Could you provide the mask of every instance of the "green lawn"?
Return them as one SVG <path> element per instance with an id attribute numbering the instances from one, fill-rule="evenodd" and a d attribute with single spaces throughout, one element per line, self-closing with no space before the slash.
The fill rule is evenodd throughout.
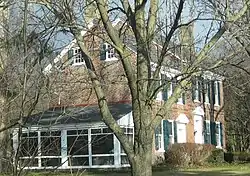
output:
<path id="1" fill-rule="evenodd" d="M 191 168 L 176 170 L 171 170 L 163 168 L 156 168 L 153 173 L 153 176 L 250 176 L 250 164 L 241 164 L 239 165 L 231 165 L 215 166 L 199 168 Z M 30 176 L 79 176 L 127 176 L 131 175 L 127 172 L 125 171 L 98 171 L 94 173 L 95 172 L 79 171 L 75 171 L 72 173 L 50 173 L 52 172 L 44 173 L 31 173 L 27 175 Z"/>

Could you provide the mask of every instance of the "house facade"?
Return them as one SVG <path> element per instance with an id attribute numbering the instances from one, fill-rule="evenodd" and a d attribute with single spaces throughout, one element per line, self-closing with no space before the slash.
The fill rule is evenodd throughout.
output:
<path id="1" fill-rule="evenodd" d="M 129 164 L 125 154 L 119 142 L 115 136 L 102 121 L 97 104 L 97 100 L 90 80 L 87 73 L 85 59 L 86 56 L 81 50 L 74 39 L 68 46 L 64 48 L 52 64 L 48 65 L 44 71 L 50 77 L 51 89 L 48 109 L 29 118 L 27 124 L 27 128 L 22 129 L 23 149 L 21 158 L 24 162 L 19 165 L 22 167 L 32 169 L 52 168 L 56 167 L 64 169 L 77 168 L 87 168 L 128 167 Z M 223 78 L 211 72 L 206 71 L 198 77 L 193 78 L 191 88 L 186 90 L 173 106 L 171 116 L 162 120 L 159 126 L 155 129 L 154 148 L 153 152 L 157 155 L 166 152 L 170 145 L 176 143 L 185 143 L 212 144 L 219 148 L 224 149 L 225 143 L 223 101 Z M 129 136 L 132 145 L 133 137 L 133 119 L 131 111 L 131 98 L 126 78 L 121 64 L 114 48 L 109 44 L 94 36 L 89 35 L 86 31 L 83 35 L 84 40 L 91 43 L 88 48 L 90 53 L 97 57 L 92 61 L 100 78 L 108 103 L 113 110 L 112 113 L 120 126 L 124 129 L 124 133 Z M 156 106 L 160 106 L 171 97 L 175 87 L 178 82 L 174 78 L 179 72 L 177 68 L 163 67 L 160 74 L 160 84 L 168 85 L 156 95 L 155 100 Z M 129 40 L 128 44 L 131 51 L 131 58 L 135 58 L 136 51 L 133 45 L 133 40 Z M 18 134 L 14 129 L 14 149 L 17 149 Z M 169 59 L 179 59 L 178 56 L 170 52 L 168 56 Z M 152 68 L 155 62 L 152 59 Z M 47 147 L 54 143 L 55 146 Z M 71 112 L 67 110 L 71 108 Z"/>

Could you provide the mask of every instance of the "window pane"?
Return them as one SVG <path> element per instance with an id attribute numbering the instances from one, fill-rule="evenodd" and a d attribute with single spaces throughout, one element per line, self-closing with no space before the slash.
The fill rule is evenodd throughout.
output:
<path id="1" fill-rule="evenodd" d="M 112 133 L 112 130 L 109 128 L 103 128 L 103 133 Z"/>
<path id="2" fill-rule="evenodd" d="M 41 137 L 41 151 L 43 156 L 57 156 L 61 155 L 61 138 L 59 137 Z"/>
<path id="3" fill-rule="evenodd" d="M 71 155 L 88 155 L 88 136 L 68 136 L 67 139 L 67 144 L 68 154 Z"/>
<path id="4" fill-rule="evenodd" d="M 48 166 L 61 166 L 61 158 L 43 158 L 41 159 L 42 165 L 43 167 Z"/>
<path id="5" fill-rule="evenodd" d="M 95 165 L 114 165 L 114 157 L 112 156 L 103 156 L 99 157 L 93 157 L 92 160 L 92 164 Z"/>
<path id="6" fill-rule="evenodd" d="M 208 122 L 206 122 L 206 129 L 207 133 L 210 133 L 210 123 Z"/>
<path id="7" fill-rule="evenodd" d="M 69 160 L 69 166 L 88 166 L 89 164 L 89 158 L 87 157 L 70 157 Z"/>
<path id="8" fill-rule="evenodd" d="M 114 151 L 113 134 L 107 134 L 103 135 L 92 135 L 92 154 L 113 154 L 114 152 Z"/>
<path id="9" fill-rule="evenodd" d="M 88 134 L 88 130 L 86 129 L 81 129 L 83 130 L 78 130 L 78 135 L 84 134 Z"/>
<path id="10" fill-rule="evenodd" d="M 68 130 L 67 133 L 67 135 L 77 135 L 77 130 Z"/>
<path id="11" fill-rule="evenodd" d="M 20 156 L 37 156 L 38 152 L 38 139 L 36 138 L 21 138 L 21 145 Z"/>
<path id="12" fill-rule="evenodd" d="M 133 144 L 133 134 L 128 134 L 126 135 L 130 143 Z M 125 153 L 124 149 L 123 148 L 121 144 L 121 153 Z"/>
<path id="13" fill-rule="evenodd" d="M 129 164 L 129 161 L 127 156 L 121 156 L 121 164 Z"/>
<path id="14" fill-rule="evenodd" d="M 91 129 L 91 132 L 92 134 L 101 133 L 101 129 L 100 128 L 98 129 Z"/>
<path id="15" fill-rule="evenodd" d="M 20 159 L 20 162 L 21 168 L 24 167 L 38 167 L 38 159 L 34 158 L 30 159 Z"/>
<path id="16" fill-rule="evenodd" d="M 173 129 L 172 131 L 172 126 L 173 122 L 168 122 L 170 123 L 166 123 L 168 124 L 167 128 L 168 128 L 169 135 L 174 135 L 172 133 Z"/>

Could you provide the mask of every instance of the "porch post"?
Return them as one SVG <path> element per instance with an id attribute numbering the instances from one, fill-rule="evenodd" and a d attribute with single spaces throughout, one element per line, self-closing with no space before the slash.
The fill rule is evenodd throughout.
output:
<path id="1" fill-rule="evenodd" d="M 114 145 L 114 164 L 116 168 L 119 168 L 121 165 L 121 156 L 120 152 L 121 154 L 120 147 L 120 143 L 116 136 L 113 134 L 114 142 L 113 141 Z"/>
<path id="2" fill-rule="evenodd" d="M 61 157 L 62 157 L 61 161 L 62 167 L 67 167 L 68 165 L 67 150 L 67 130 L 62 130 L 61 133 Z"/>

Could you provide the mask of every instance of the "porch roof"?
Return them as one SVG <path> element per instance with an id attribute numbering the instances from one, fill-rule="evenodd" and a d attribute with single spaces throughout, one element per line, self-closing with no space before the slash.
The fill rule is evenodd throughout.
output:
<path id="1" fill-rule="evenodd" d="M 90 106 L 78 107 L 59 107 L 51 108 L 47 110 L 33 115 L 27 118 L 26 126 L 43 126 L 60 125 L 75 124 L 84 123 L 99 122 L 102 120 L 98 105 L 88 105 Z M 108 105 L 112 115 L 117 120 L 121 118 L 125 115 L 132 111 L 132 107 L 131 104 L 125 103 L 118 103 L 116 104 L 112 104 Z"/>

